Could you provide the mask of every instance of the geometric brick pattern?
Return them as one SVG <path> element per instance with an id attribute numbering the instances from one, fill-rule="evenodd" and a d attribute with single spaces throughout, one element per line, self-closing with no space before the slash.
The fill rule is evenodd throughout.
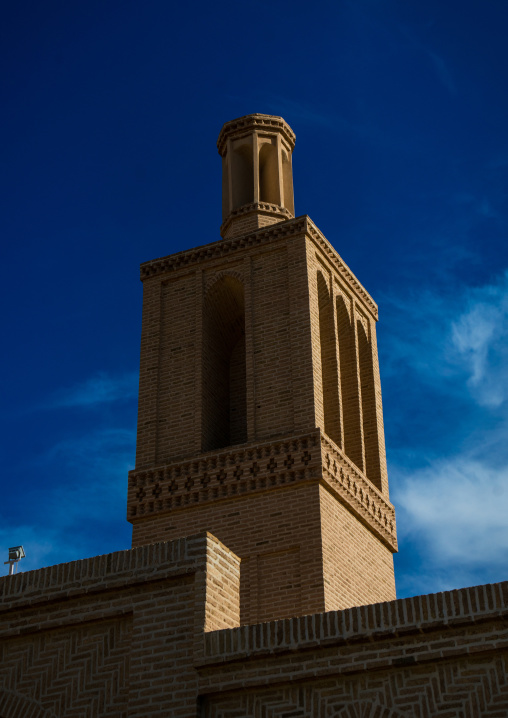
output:
<path id="1" fill-rule="evenodd" d="M 326 481 L 336 496 L 390 548 L 397 550 L 394 508 L 336 445 L 317 429 L 311 434 L 288 437 L 287 441 L 265 442 L 208 453 L 188 462 L 174 462 L 148 470 L 134 470 L 129 473 L 129 510 L 131 518 L 151 514 L 166 513 L 205 502 L 218 501 L 233 497 L 266 491 L 314 478 Z M 323 459 L 319 450 L 319 442 L 322 446 Z"/>
<path id="2" fill-rule="evenodd" d="M 136 470 L 129 475 L 128 514 L 134 526 L 133 549 L 0 579 L 0 717 L 5 718 L 163 718 L 424 718 L 505 718 L 508 714 L 508 582 L 400 600 L 385 600 L 395 596 L 392 553 L 397 548 L 394 510 L 389 502 L 375 325 L 378 307 L 309 218 L 294 218 L 291 167 L 294 134 L 281 118 L 255 114 L 226 124 L 218 142 L 223 161 L 223 241 L 143 264 L 144 296 Z"/>
<path id="3" fill-rule="evenodd" d="M 321 440 L 323 455 L 323 478 L 328 483 L 339 499 L 383 541 L 389 547 L 396 552 L 397 546 L 395 519 L 395 512 L 392 505 L 382 494 L 344 454 L 341 450 L 330 441 L 326 435 L 322 435 Z"/>
<path id="4" fill-rule="evenodd" d="M 50 635 L 43 633 L 34 635 L 30 643 L 24 638 L 12 639 L 0 642 L 0 662 L 2 666 L 2 679 L 5 685 L 15 685 L 17 692 L 36 701 L 53 715 L 80 718 L 95 716 L 106 716 L 116 718 L 126 715 L 128 701 L 131 619 L 126 617 L 117 620 L 63 628 L 52 631 Z"/>
<path id="5" fill-rule="evenodd" d="M 315 716 L 326 718 L 391 718 L 435 716 L 442 718 L 499 718 L 508 716 L 508 582 L 505 582 L 304 617 L 209 633 L 205 637 L 205 653 L 198 670 L 204 715 L 210 718 L 232 718 L 237 715 L 252 718 L 308 718 Z"/>
<path id="6" fill-rule="evenodd" d="M 239 560 L 210 535 L 198 535 L 190 539 L 140 548 L 0 578 L 0 717 L 5 718 L 78 718 L 114 717 L 145 718 L 165 715 L 182 718 L 192 715 L 196 705 L 195 673 L 192 663 L 202 656 L 203 632 L 239 625 Z"/>
<path id="7" fill-rule="evenodd" d="M 148 470 L 129 471 L 129 488 L 128 499 L 131 517 L 172 511 L 206 502 L 221 501 L 227 498 L 250 494 L 319 477 L 320 472 L 319 437 L 317 432 L 313 434 L 289 437 L 287 441 L 261 442 L 239 448 L 231 447 L 228 451 L 219 450 L 199 456 L 193 461 L 175 462 Z"/>
<path id="8" fill-rule="evenodd" d="M 441 663 L 432 666 L 369 674 L 344 680 L 343 678 L 270 690 L 258 689 L 254 691 L 208 699 L 204 702 L 206 718 L 288 718 L 382 718 L 423 718 L 429 716 L 440 718 L 505 718 L 508 713 L 508 653 L 485 657 L 472 657 L 457 661 Z"/>
<path id="9" fill-rule="evenodd" d="M 58 718 L 55 714 L 45 709 L 38 701 L 30 699 L 14 691 L 3 689 L 0 688 L 0 715 L 4 718 L 19 718 L 21 715 L 24 718 Z"/>

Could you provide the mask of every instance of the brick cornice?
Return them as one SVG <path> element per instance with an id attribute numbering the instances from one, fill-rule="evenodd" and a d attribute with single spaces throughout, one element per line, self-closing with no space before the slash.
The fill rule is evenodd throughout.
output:
<path id="1" fill-rule="evenodd" d="M 240 217 L 244 217 L 255 214 L 261 216 L 273 218 L 274 223 L 294 218 L 289 210 L 282 206 L 265 202 L 257 202 L 244 205 L 232 211 L 224 221 L 220 228 L 220 234 L 224 237 L 227 233 L 229 228 L 233 221 Z"/>
<path id="2" fill-rule="evenodd" d="M 321 473 L 320 429 L 311 432 L 231 447 L 201 454 L 148 469 L 129 471 L 128 504 L 128 520 L 132 522 L 155 515 L 167 513 L 209 502 L 226 500 L 261 492 L 283 488 L 306 482 L 319 480 Z"/>
<path id="3" fill-rule="evenodd" d="M 282 221 L 256 231 L 211 243 L 143 263 L 140 267 L 141 281 L 160 274 L 167 274 L 205 261 L 224 257 L 234 252 L 243 250 L 269 243 L 284 238 L 290 238 L 294 236 L 304 234 L 309 237 L 332 264 L 338 273 L 355 292 L 357 296 L 377 321 L 378 315 L 378 309 L 376 304 L 340 256 L 320 231 L 308 215 L 303 215 L 292 219 Z"/>
<path id="4" fill-rule="evenodd" d="M 283 221 L 262 229 L 244 235 L 222 240 L 149 261 L 140 265 L 141 280 L 160 274 L 169 273 L 207 260 L 220 258 L 237 251 L 252 248 L 278 239 L 305 233 L 307 217 L 305 215 L 287 221 Z"/>
<path id="5" fill-rule="evenodd" d="M 378 307 L 370 295 L 356 277 L 334 248 L 310 218 L 311 217 L 307 217 L 307 224 L 306 228 L 307 234 L 332 264 L 336 270 L 349 286 L 354 289 L 358 297 L 377 321 L 378 317 Z"/>
<path id="6" fill-rule="evenodd" d="M 293 150 L 296 138 L 294 132 L 282 117 L 263 114 L 259 113 L 255 113 L 235 119 L 224 124 L 219 134 L 217 142 L 218 153 L 223 156 L 226 151 L 227 140 L 240 137 L 252 130 L 279 131 L 284 137 Z"/>

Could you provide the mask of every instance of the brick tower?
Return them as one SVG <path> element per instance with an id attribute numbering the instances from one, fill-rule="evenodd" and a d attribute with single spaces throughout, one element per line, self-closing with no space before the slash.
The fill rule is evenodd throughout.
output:
<path id="1" fill-rule="evenodd" d="M 291 157 L 295 139 L 291 129 L 281 117 L 254 114 L 224 124 L 217 143 L 223 166 L 223 221 L 220 241 L 148 262 L 140 266 L 144 290 L 136 469 L 129 474 L 128 517 L 133 525 L 133 547 L 209 531 L 241 558 L 241 623 L 252 623 L 395 599 L 392 552 L 396 551 L 395 515 L 389 500 L 375 325 L 377 318 L 376 304 L 308 216 L 294 217 Z"/>

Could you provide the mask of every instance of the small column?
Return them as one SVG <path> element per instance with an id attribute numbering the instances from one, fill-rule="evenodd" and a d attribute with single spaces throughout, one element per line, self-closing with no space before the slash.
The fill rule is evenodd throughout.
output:
<path id="1" fill-rule="evenodd" d="M 258 134 L 254 131 L 252 140 L 253 150 L 253 184 L 254 194 L 253 199 L 254 203 L 259 203 L 260 195 L 259 158 L 259 138 Z"/>

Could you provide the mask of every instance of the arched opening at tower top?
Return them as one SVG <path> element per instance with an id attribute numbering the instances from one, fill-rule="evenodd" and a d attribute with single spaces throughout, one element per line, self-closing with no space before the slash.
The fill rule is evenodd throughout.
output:
<path id="1" fill-rule="evenodd" d="M 216 281 L 206 294 L 203 315 L 202 389 L 202 450 L 207 451 L 245 442 L 247 438 L 246 405 L 245 307 L 244 290 L 242 283 L 234 277 L 227 275 Z"/>
<path id="2" fill-rule="evenodd" d="M 279 188 L 279 181 L 277 151 L 277 145 L 267 142 L 262 144 L 259 153 L 259 191 L 260 201 L 275 204 L 281 204 Z"/>
<path id="3" fill-rule="evenodd" d="M 233 201 L 232 210 L 237 209 L 246 204 L 252 203 L 254 196 L 253 151 L 251 142 L 244 142 L 234 147 L 231 160 L 232 165 L 233 193 Z"/>

